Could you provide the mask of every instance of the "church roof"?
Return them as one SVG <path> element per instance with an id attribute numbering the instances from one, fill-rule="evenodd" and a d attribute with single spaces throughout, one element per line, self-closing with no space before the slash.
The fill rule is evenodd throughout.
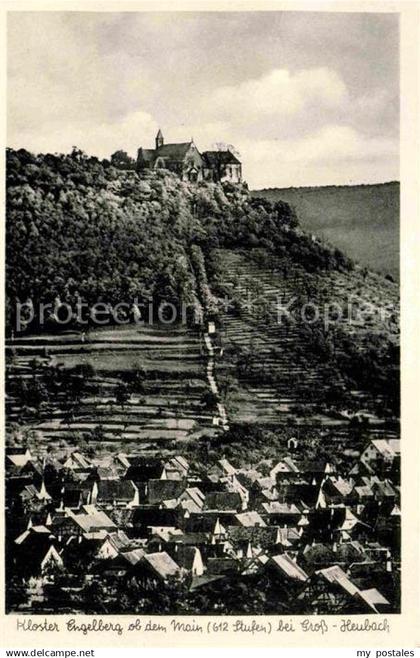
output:
<path id="1" fill-rule="evenodd" d="M 214 166 L 222 164 L 240 164 L 240 162 L 235 155 L 230 152 L 230 149 L 225 151 L 206 151 L 202 153 L 202 156 L 205 160 L 209 166 Z"/>
<path id="2" fill-rule="evenodd" d="M 155 159 L 159 157 L 167 158 L 171 160 L 183 160 L 185 156 L 191 145 L 191 141 L 187 143 L 164 144 L 154 151 L 154 155 Z"/>

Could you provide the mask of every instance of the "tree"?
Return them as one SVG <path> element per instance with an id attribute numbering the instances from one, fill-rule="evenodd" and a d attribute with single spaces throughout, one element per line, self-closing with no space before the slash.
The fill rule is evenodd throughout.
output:
<path id="1" fill-rule="evenodd" d="M 123 409 L 127 401 L 130 399 L 131 395 L 129 391 L 128 390 L 127 385 L 123 383 L 119 383 L 116 388 L 115 391 L 115 395 L 116 403 L 120 405 L 122 409 Z"/>
<path id="2" fill-rule="evenodd" d="M 112 165 L 118 168 L 123 169 L 135 169 L 135 163 L 134 159 L 128 156 L 127 152 L 122 150 L 118 150 L 112 154 L 110 160 Z"/>
<path id="3" fill-rule="evenodd" d="M 211 391 L 212 390 L 207 390 L 202 394 L 201 398 L 201 402 L 204 406 L 206 409 L 210 410 L 215 409 L 220 400 L 219 396 Z"/>

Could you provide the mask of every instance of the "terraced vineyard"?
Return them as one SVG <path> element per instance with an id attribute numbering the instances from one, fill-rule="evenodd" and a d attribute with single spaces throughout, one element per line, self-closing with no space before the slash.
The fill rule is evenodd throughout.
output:
<path id="1" fill-rule="evenodd" d="M 29 336 L 8 341 L 6 348 L 8 360 L 7 379 L 9 392 L 6 400 L 8 427 L 15 422 L 32 429 L 38 445 L 63 445 L 67 442 L 77 443 L 81 437 L 96 437 L 103 448 L 123 449 L 157 446 L 169 446 L 172 442 L 187 441 L 200 436 L 202 432 L 211 433 L 218 419 L 218 408 L 208 410 L 201 400 L 203 395 L 215 383 L 209 366 L 210 356 L 206 341 L 195 331 L 179 326 L 147 326 L 131 325 L 93 330 L 86 333 L 68 333 L 57 335 Z M 84 367 L 84 380 L 81 384 L 81 393 L 75 397 L 56 385 L 56 392 L 40 404 L 38 410 L 22 404 L 22 398 L 13 393 L 17 386 L 41 386 L 51 377 L 50 373 L 67 371 L 76 367 Z M 117 387 L 125 389 L 133 373 L 142 372 L 142 380 L 137 392 L 131 388 L 125 399 L 117 401 Z"/>
<path id="2" fill-rule="evenodd" d="M 338 426 L 349 421 L 344 412 L 333 415 L 320 413 L 318 402 L 333 386 L 336 390 L 343 382 L 339 372 L 323 354 L 316 352 L 308 339 L 312 324 L 305 326 L 301 318 L 289 322 L 285 309 L 292 308 L 291 301 L 316 304 L 321 308 L 327 303 L 333 320 L 349 299 L 353 309 L 364 309 L 362 316 L 349 322 L 345 313 L 339 321 L 332 324 L 332 332 L 341 329 L 351 339 L 356 333 L 358 343 L 363 346 L 364 337 L 386 332 L 397 346 L 399 333 L 398 322 L 399 306 L 397 285 L 375 274 L 357 269 L 352 273 L 333 272 L 310 274 L 295 264 L 284 269 L 282 262 L 267 258 L 261 265 L 250 259 L 248 254 L 235 251 L 220 250 L 217 254 L 225 280 L 225 285 L 235 303 L 222 303 L 223 342 L 226 358 L 218 363 L 221 377 L 234 378 L 238 382 L 231 395 L 228 410 L 233 420 L 277 424 L 293 417 L 297 422 L 318 421 L 326 425 Z M 361 410 L 369 406 L 369 396 L 363 390 L 351 390 L 354 404 Z M 379 424 L 382 419 L 375 417 L 374 421 Z M 388 304 L 384 311 L 384 298 Z"/>

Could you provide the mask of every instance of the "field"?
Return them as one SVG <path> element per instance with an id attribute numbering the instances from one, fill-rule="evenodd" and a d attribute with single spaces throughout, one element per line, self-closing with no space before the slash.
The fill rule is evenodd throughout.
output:
<path id="1" fill-rule="evenodd" d="M 370 185 L 288 188 L 275 188 L 252 191 L 252 195 L 266 198 L 272 201 L 282 200 L 294 206 L 302 228 L 321 237 L 342 250 L 349 256 L 363 265 L 386 274 L 390 274 L 398 281 L 399 274 L 399 182 L 391 182 L 386 184 Z"/>
<path id="2" fill-rule="evenodd" d="M 84 440 L 94 446 L 100 443 L 102 448 L 125 449 L 147 448 L 153 444 L 162 446 L 199 436 L 203 429 L 211 435 L 217 410 L 209 410 L 201 401 L 204 392 L 210 390 L 208 355 L 205 342 L 197 332 L 178 326 L 167 327 L 156 325 L 149 327 L 130 325 L 90 331 L 85 334 L 68 332 L 60 335 L 26 336 L 7 343 L 8 368 L 7 375 L 9 391 L 6 404 L 9 427 L 15 422 L 33 429 L 32 436 L 38 447 L 61 447 Z M 30 388 L 36 382 L 45 382 L 50 372 L 67 371 L 79 366 L 89 367 L 89 374 L 83 383 L 82 393 L 75 399 L 65 390 L 52 395 L 36 409 L 24 405 L 14 393 L 13 384 L 24 382 Z M 140 371 L 144 382 L 138 392 L 132 391 L 127 400 L 117 404 L 115 392 L 118 386 L 124 385 L 131 375 Z"/>
<path id="3" fill-rule="evenodd" d="M 282 273 L 280 261 L 270 261 L 268 254 L 257 263 L 244 253 L 224 250 L 217 253 L 226 282 L 236 303 L 235 307 L 227 309 L 223 316 L 222 340 L 225 356 L 219 363 L 219 379 L 232 378 L 229 409 L 232 420 L 240 422 L 255 421 L 273 426 L 283 423 L 315 423 L 327 427 L 345 425 L 351 416 L 339 404 L 335 405 L 339 413 L 322 413 L 327 392 L 343 385 L 339 369 L 321 351 L 314 349 L 303 321 L 298 317 L 292 322 L 287 321 L 286 313 L 278 313 L 279 303 L 286 309 L 292 298 L 318 303 L 320 309 L 327 303 L 334 312 L 332 316 L 334 330 L 341 329 L 349 339 L 362 346 L 365 341 L 386 333 L 391 342 L 398 343 L 398 285 L 374 273 L 365 274 L 357 268 L 353 273 L 321 273 L 309 276 L 302 268 L 294 266 Z M 353 408 L 364 410 L 374 424 L 380 426 L 382 421 L 371 409 L 382 405 L 380 399 L 374 400 L 365 390 L 351 390 Z M 370 310 L 362 317 L 349 320 L 345 314 L 339 319 L 335 319 L 335 309 L 344 309 L 348 303 L 357 308 Z M 386 299 L 393 312 L 382 318 L 381 309 Z"/>

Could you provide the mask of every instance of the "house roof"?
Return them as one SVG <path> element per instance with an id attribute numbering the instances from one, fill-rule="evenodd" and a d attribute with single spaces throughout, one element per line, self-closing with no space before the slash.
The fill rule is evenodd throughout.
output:
<path id="1" fill-rule="evenodd" d="M 238 492 L 224 491 L 222 492 L 209 492 L 206 496 L 204 504 L 204 509 L 208 510 L 235 511 L 241 508 L 242 502 L 241 496 Z"/>
<path id="2" fill-rule="evenodd" d="M 191 581 L 190 591 L 193 591 L 200 588 L 200 587 L 204 587 L 213 583 L 217 581 L 225 580 L 225 576 L 218 574 L 211 575 L 206 573 L 200 576 L 193 576 L 192 583 Z"/>
<path id="3" fill-rule="evenodd" d="M 376 610 L 376 605 L 390 605 L 389 601 L 375 588 L 371 588 L 373 589 L 362 590 L 358 592 L 358 595 L 371 607 Z"/>
<path id="4" fill-rule="evenodd" d="M 339 494 L 344 497 L 350 495 L 353 489 L 352 483 L 345 479 L 341 477 L 335 478 L 334 477 L 328 479 L 326 484 L 328 484 L 336 489 Z"/>
<path id="5" fill-rule="evenodd" d="M 178 565 L 190 571 L 193 567 L 194 561 L 197 557 L 201 557 L 200 550 L 196 547 L 183 544 L 179 544 L 176 551 L 175 558 Z"/>
<path id="6" fill-rule="evenodd" d="M 385 457 L 395 457 L 400 455 L 400 439 L 375 439 L 371 441 L 371 442 L 380 453 Z"/>
<path id="7" fill-rule="evenodd" d="M 112 520 L 108 517 L 106 513 L 101 510 L 94 509 L 89 513 L 73 514 L 72 517 L 74 520 L 81 528 L 85 532 L 91 532 L 102 529 L 110 529 L 116 527 Z"/>
<path id="8" fill-rule="evenodd" d="M 223 458 L 217 461 L 217 463 L 227 475 L 234 475 L 236 472 L 236 468 L 232 466 L 232 465 L 227 459 Z"/>
<path id="9" fill-rule="evenodd" d="M 357 486 L 356 485 L 355 490 L 360 497 L 373 497 L 374 493 L 369 485 L 365 485 L 363 486 Z"/>
<path id="10" fill-rule="evenodd" d="M 161 552 L 147 554 L 143 556 L 142 561 L 152 568 L 152 569 L 161 579 L 166 580 L 168 577 L 175 576 L 179 573 L 180 569 L 178 565 L 165 551 Z"/>
<path id="11" fill-rule="evenodd" d="M 136 490 L 136 488 L 132 481 L 128 480 L 101 480 L 96 483 L 98 489 L 97 498 L 98 502 L 108 502 L 112 503 L 114 500 L 127 501 L 132 500 Z"/>
<path id="12" fill-rule="evenodd" d="M 183 480 L 160 480 L 151 479 L 148 483 L 148 491 L 147 495 L 149 503 L 159 503 L 165 500 L 176 499 L 186 490 L 186 482 Z"/>
<path id="13" fill-rule="evenodd" d="M 287 503 L 281 503 L 278 501 L 270 501 L 272 502 L 262 503 L 262 506 L 268 514 L 280 514 L 301 515 L 300 511 L 294 503 L 289 504 Z"/>
<path id="14" fill-rule="evenodd" d="M 389 481 L 387 479 L 383 481 L 376 482 L 372 485 L 372 489 L 377 492 L 386 497 L 392 497 L 396 495 L 396 492 Z"/>
<path id="15" fill-rule="evenodd" d="M 282 572 L 289 578 L 296 581 L 305 582 L 308 578 L 308 576 L 304 570 L 286 553 L 280 555 L 272 556 L 271 560 L 281 572 Z"/>
<path id="16" fill-rule="evenodd" d="M 161 540 L 168 542 L 172 540 L 174 536 L 179 536 L 183 534 L 182 530 L 174 526 L 158 527 L 152 526 L 147 527 L 151 533 L 151 537 L 149 541 L 151 541 L 156 538 L 156 539 Z"/>
<path id="17" fill-rule="evenodd" d="M 256 484 L 260 489 L 265 490 L 269 490 L 275 487 L 276 485 L 276 481 L 274 477 L 260 477 L 262 478 L 258 478 L 254 483 L 254 487 Z"/>
<path id="18" fill-rule="evenodd" d="M 241 526 L 248 527 L 261 526 L 266 526 L 266 524 L 258 512 L 254 511 L 248 511 L 236 515 L 235 517 Z"/>
<path id="19" fill-rule="evenodd" d="M 227 530 L 227 534 L 230 542 L 235 546 L 251 542 L 255 545 L 259 545 L 263 548 L 269 548 L 275 545 L 278 538 L 278 528 L 274 526 L 256 526 L 252 527 L 238 526 L 229 526 Z"/>
<path id="20" fill-rule="evenodd" d="M 145 457 L 141 455 L 127 455 L 122 454 L 118 455 L 119 459 L 124 465 L 128 465 L 128 469 L 125 477 L 134 481 L 145 482 L 151 479 L 157 479 L 161 477 L 163 470 L 163 464 L 161 459 L 155 458 Z"/>
<path id="21" fill-rule="evenodd" d="M 315 573 L 320 576 L 332 585 L 336 585 L 345 590 L 349 595 L 353 596 L 359 591 L 357 587 L 349 579 L 339 565 L 334 565 L 318 571 Z"/>
<path id="22" fill-rule="evenodd" d="M 218 522 L 223 525 L 226 518 L 226 516 L 233 521 L 234 515 L 231 513 L 226 515 L 220 514 L 220 519 L 218 515 L 219 511 L 217 512 L 211 512 L 207 514 L 199 513 L 198 514 L 194 513 L 186 520 L 186 529 L 188 532 L 213 533 Z"/>
<path id="23" fill-rule="evenodd" d="M 27 455 L 26 450 L 25 452 L 17 454 L 13 453 L 14 454 L 9 454 L 7 455 L 7 459 L 17 467 L 22 467 L 26 465 L 28 461 L 31 461 L 31 457 Z"/>
<path id="24" fill-rule="evenodd" d="M 330 546 L 326 544 L 322 543 L 317 543 L 315 544 L 306 546 L 303 552 L 304 558 L 307 564 L 312 566 L 319 565 L 327 565 L 334 561 L 334 554 Z"/>
<path id="25" fill-rule="evenodd" d="M 145 550 L 141 548 L 138 548 L 127 551 L 125 551 L 121 552 L 121 557 L 122 557 L 126 560 L 133 566 L 137 564 L 143 557 L 145 554 Z"/>
<path id="26" fill-rule="evenodd" d="M 181 500 L 186 500 L 190 499 L 192 501 L 201 509 L 203 506 L 205 500 L 205 496 L 203 492 L 197 487 L 189 487 L 181 494 Z"/>
<path id="27" fill-rule="evenodd" d="M 183 161 L 184 158 L 190 147 L 193 142 L 187 142 L 185 143 L 180 143 L 164 144 L 158 148 L 155 152 L 155 159 L 161 157 L 170 160 L 175 160 Z"/>
<path id="28" fill-rule="evenodd" d="M 106 510 L 109 517 L 117 526 L 126 528 L 133 525 L 134 509 L 115 508 L 115 509 Z"/>
<path id="29" fill-rule="evenodd" d="M 111 544 L 113 548 L 119 552 L 121 551 L 130 544 L 130 540 L 127 536 L 123 531 L 119 530 L 120 531 L 110 533 L 107 538 L 106 542 L 107 540 Z"/>
<path id="30" fill-rule="evenodd" d="M 33 526 L 28 530 L 25 531 L 15 539 L 15 543 L 19 545 L 25 542 L 28 538 L 32 538 L 36 536 L 50 536 L 52 532 L 48 528 L 42 525 L 37 526 Z"/>
<path id="31" fill-rule="evenodd" d="M 159 507 L 156 505 L 151 506 L 137 507 L 133 510 L 132 522 L 133 526 L 152 526 L 157 527 L 170 526 L 174 526 L 177 521 L 178 512 L 176 510 Z"/>
<path id="32" fill-rule="evenodd" d="M 337 547 L 336 556 L 336 560 L 339 562 L 351 563 L 356 562 L 360 562 L 364 560 L 364 552 L 362 546 L 357 542 L 346 542 L 341 544 Z"/>
<path id="33" fill-rule="evenodd" d="M 206 151 L 201 154 L 203 158 L 209 166 L 215 166 L 229 164 L 240 164 L 240 162 L 236 156 L 229 150 L 221 150 L 219 151 Z"/>
<path id="34" fill-rule="evenodd" d="M 180 470 L 181 472 L 188 471 L 190 467 L 189 464 L 186 459 L 179 455 L 177 455 L 173 457 L 165 464 L 165 468 Z"/>
<path id="35" fill-rule="evenodd" d="M 91 463 L 86 459 L 82 453 L 75 451 L 68 456 L 64 463 L 64 466 L 69 465 L 73 462 L 76 464 L 77 468 L 86 469 L 91 468 Z"/>

